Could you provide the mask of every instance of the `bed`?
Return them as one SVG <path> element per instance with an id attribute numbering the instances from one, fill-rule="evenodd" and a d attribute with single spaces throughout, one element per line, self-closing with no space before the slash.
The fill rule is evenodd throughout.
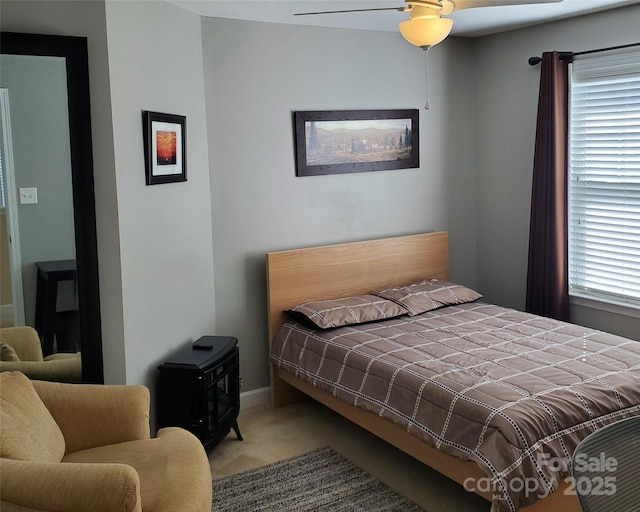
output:
<path id="1" fill-rule="evenodd" d="M 403 315 L 379 322 L 363 323 L 356 349 L 339 345 L 355 327 L 314 330 L 285 312 L 307 302 L 352 297 L 425 280 L 448 280 L 448 233 L 440 232 L 269 253 L 266 258 L 272 405 L 281 406 L 309 396 L 493 503 L 495 510 L 532 512 L 581 511 L 566 468 L 554 467 L 561 458 L 567 459 L 576 443 L 594 429 L 622 418 L 640 414 L 640 343 L 567 324 L 548 325 L 549 320 L 487 304 L 475 298 L 414 315 Z M 540 413 L 526 414 L 530 401 L 508 373 L 492 381 L 466 382 L 470 369 L 445 380 L 450 367 L 463 366 L 463 360 L 471 360 L 472 374 L 482 374 L 477 361 L 501 358 L 493 353 L 496 347 L 482 337 L 508 336 L 497 345 L 512 347 L 511 336 L 537 341 L 540 332 L 554 340 L 570 340 L 552 348 L 566 358 L 569 351 L 580 380 L 590 381 L 581 374 L 581 356 L 604 360 L 608 370 L 591 379 L 602 383 L 602 387 L 575 392 L 572 381 L 547 389 L 534 388 L 546 379 L 546 368 L 518 368 L 518 374 L 536 375 L 533 394 L 550 397 Z M 366 375 L 379 375 L 370 369 L 386 366 L 394 368 L 391 379 L 401 379 L 405 368 L 414 368 L 417 361 L 398 359 L 397 354 L 414 352 L 414 348 L 396 349 L 396 342 L 410 331 L 423 341 L 419 348 L 433 347 L 437 353 L 421 354 L 419 364 L 427 367 L 428 378 L 412 396 L 413 411 L 402 411 L 402 406 L 383 404 L 390 398 L 368 398 L 362 392 L 366 382 L 361 377 L 361 389 L 349 389 L 343 374 L 362 370 L 339 368 L 340 376 L 329 378 L 309 367 L 330 367 L 326 360 L 359 360 L 365 346 L 393 353 L 393 361 L 381 352 L 366 364 Z M 492 388 L 506 389 L 526 405 L 519 424 L 502 411 L 507 407 L 474 394 Z M 541 423 L 552 421 L 565 409 L 576 417 L 574 426 L 551 424 L 551 432 L 538 442 L 530 438 Z M 542 347 L 518 347 L 523 357 L 508 353 L 509 368 L 540 358 Z M 450 390 L 455 406 L 432 407 L 444 390 Z M 567 364 L 551 363 L 549 381 L 567 378 L 553 373 Z M 614 395 L 617 406 L 601 410 L 604 395 Z M 545 485 L 529 493 L 524 487 L 536 478 Z M 421 413 L 415 396 L 432 403 Z M 464 339 L 472 339 L 476 345 L 453 350 Z M 421 416 L 439 417 L 437 426 L 430 425 Z M 451 410 L 463 419 L 453 427 Z M 508 452 L 516 445 L 518 452 L 509 463 Z M 545 462 L 539 458 L 546 451 L 555 456 Z M 489 328 L 475 322 L 488 317 Z M 473 485 L 491 479 L 492 485 Z M 474 351 L 488 348 L 488 356 Z M 380 386 L 391 396 L 391 386 Z M 460 339 L 451 337 L 451 332 L 460 333 Z M 294 362 L 286 362 L 286 351 Z M 498 461 L 488 455 L 499 454 Z M 403 384 L 403 390 L 415 385 Z M 440 339 L 447 332 L 444 345 Z M 471 440 L 462 442 L 468 433 Z M 445 414 L 432 414 L 441 409 Z M 302 360 L 310 355 L 310 363 Z"/>

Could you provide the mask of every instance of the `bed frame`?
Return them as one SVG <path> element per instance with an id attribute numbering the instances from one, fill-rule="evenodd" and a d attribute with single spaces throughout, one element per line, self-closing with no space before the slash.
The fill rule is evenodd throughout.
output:
<path id="1" fill-rule="evenodd" d="M 266 258 L 268 309 L 268 333 L 270 346 L 278 330 L 285 320 L 285 310 L 305 301 L 345 297 L 429 278 L 448 279 L 448 234 L 444 232 L 429 233 L 268 253 Z M 462 485 L 466 478 L 482 478 L 486 476 L 474 462 L 466 462 L 431 447 L 402 428 L 377 415 L 352 406 L 278 368 L 271 364 L 271 402 L 274 407 L 284 406 L 301 400 L 307 395 L 418 460 Z M 568 485 L 563 483 L 557 491 L 532 505 L 519 509 L 523 512 L 581 512 L 577 496 L 563 494 Z M 482 497 L 491 502 L 491 494 L 479 492 Z"/>

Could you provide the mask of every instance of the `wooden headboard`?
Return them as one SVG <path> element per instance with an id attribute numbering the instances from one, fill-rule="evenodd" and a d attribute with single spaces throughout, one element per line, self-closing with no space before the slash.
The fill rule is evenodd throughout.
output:
<path id="1" fill-rule="evenodd" d="M 395 285 L 406 284 L 429 278 L 448 279 L 448 236 L 446 232 L 412 235 L 267 253 L 266 258 L 269 346 L 285 318 L 284 310 L 306 301 L 343 297 L 365 293 Z M 278 379 L 272 366 L 271 371 L 272 403 L 283 403 L 287 401 L 277 399 L 280 393 L 287 394 L 289 386 Z"/>

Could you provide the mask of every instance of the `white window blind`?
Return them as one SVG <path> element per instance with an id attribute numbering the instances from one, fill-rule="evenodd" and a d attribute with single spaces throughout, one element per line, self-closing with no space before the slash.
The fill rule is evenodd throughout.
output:
<path id="1" fill-rule="evenodd" d="M 575 60 L 571 70 L 569 132 L 569 290 L 571 294 L 580 295 L 611 302 L 623 302 L 640 306 L 640 50 L 636 48 L 612 55 L 600 54 Z"/>

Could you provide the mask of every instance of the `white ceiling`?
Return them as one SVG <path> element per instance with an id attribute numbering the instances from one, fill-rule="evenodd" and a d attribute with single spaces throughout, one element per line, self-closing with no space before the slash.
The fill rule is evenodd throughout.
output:
<path id="1" fill-rule="evenodd" d="M 362 12 L 308 16 L 294 16 L 294 13 L 368 8 L 397 7 L 404 5 L 403 0 L 168 0 L 202 16 L 267 22 L 369 30 L 396 31 L 398 23 L 408 18 L 407 13 L 392 11 Z M 535 5 L 509 5 L 468 9 L 455 12 L 450 16 L 454 21 L 452 35 L 468 37 L 475 37 L 554 20 L 635 4 L 640 4 L 640 0 L 563 0 L 559 3 L 551 3 Z"/>

